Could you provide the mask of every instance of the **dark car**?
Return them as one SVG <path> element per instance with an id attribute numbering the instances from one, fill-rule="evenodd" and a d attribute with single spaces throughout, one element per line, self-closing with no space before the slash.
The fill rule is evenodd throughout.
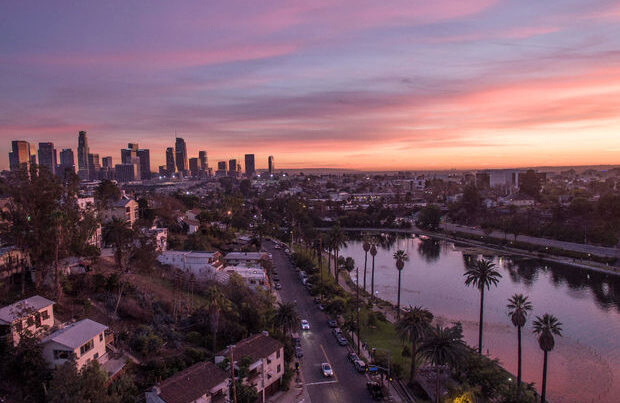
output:
<path id="1" fill-rule="evenodd" d="M 350 352 L 347 356 L 348 360 L 352 362 L 353 363 L 360 359 L 359 358 L 357 354 L 354 352 Z"/>
<path id="2" fill-rule="evenodd" d="M 367 388 L 370 392 L 371 396 L 374 400 L 382 400 L 383 398 L 383 392 L 381 386 L 378 382 L 367 382 Z"/>
<path id="3" fill-rule="evenodd" d="M 337 328 L 338 326 L 337 321 L 333 319 L 329 319 L 331 320 L 328 320 L 328 326 L 331 328 Z"/>
<path id="4" fill-rule="evenodd" d="M 348 344 L 348 342 L 346 338 L 341 335 L 342 336 L 337 337 L 337 341 L 340 346 L 347 346 Z"/>
<path id="5" fill-rule="evenodd" d="M 301 347 L 297 346 L 295 349 L 295 355 L 298 359 L 299 358 L 303 357 L 303 351 Z"/>
<path id="6" fill-rule="evenodd" d="M 281 290 L 282 288 L 282 287 L 281 283 L 277 282 L 276 281 L 275 288 L 277 290 Z"/>

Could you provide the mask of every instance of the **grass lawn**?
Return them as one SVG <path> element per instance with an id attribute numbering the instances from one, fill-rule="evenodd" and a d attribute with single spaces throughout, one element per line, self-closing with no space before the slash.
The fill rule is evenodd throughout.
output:
<path id="1" fill-rule="evenodd" d="M 402 369 L 401 379 L 407 379 L 409 374 L 410 361 L 409 357 L 402 357 L 402 351 L 404 345 L 396 332 L 394 325 L 389 322 L 385 322 L 378 320 L 375 327 L 366 326 L 368 311 L 365 307 L 360 313 L 361 331 L 361 339 L 368 344 L 369 349 L 374 347 L 379 351 L 385 349 L 390 351 L 390 361 L 399 365 Z M 380 352 L 378 354 L 385 354 Z"/>

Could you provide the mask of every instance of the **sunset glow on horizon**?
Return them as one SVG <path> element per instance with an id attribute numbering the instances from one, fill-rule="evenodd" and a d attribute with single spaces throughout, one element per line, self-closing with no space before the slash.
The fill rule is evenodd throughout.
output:
<path id="1" fill-rule="evenodd" d="M 309 2 L 276 0 L 272 1 L 151 1 L 147 10 L 142 2 L 124 1 L 89 2 L 55 1 L 4 2 L 0 7 L 0 168 L 7 169 L 10 140 L 53 141 L 57 149 L 77 147 L 77 131 L 88 130 L 91 151 L 120 161 L 120 149 L 133 141 L 150 150 L 153 168 L 164 163 L 165 148 L 174 145 L 175 132 L 186 140 L 190 157 L 206 149 L 211 168 L 220 160 L 256 153 L 257 168 L 266 168 L 267 155 L 275 155 L 277 168 L 413 169 L 492 168 L 555 165 L 620 164 L 620 6 L 617 1 L 552 0 L 548 1 L 456 0 L 419 1 L 321 0 Z"/>

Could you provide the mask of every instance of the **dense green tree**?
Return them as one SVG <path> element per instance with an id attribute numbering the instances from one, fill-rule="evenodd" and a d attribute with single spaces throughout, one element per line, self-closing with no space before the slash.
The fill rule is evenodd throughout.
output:
<path id="1" fill-rule="evenodd" d="M 541 185 L 539 176 L 537 175 L 535 171 L 530 169 L 523 174 L 519 175 L 519 183 L 520 181 L 519 191 L 525 195 L 529 196 L 535 199 L 539 199 Z"/>
<path id="2" fill-rule="evenodd" d="M 119 188 L 115 183 L 110 180 L 103 180 L 95 189 L 94 195 L 95 201 L 99 209 L 105 209 L 112 203 L 121 199 L 121 192 Z"/>
<path id="3" fill-rule="evenodd" d="M 396 330 L 402 340 L 411 343 L 411 349 L 410 354 L 411 358 L 410 375 L 409 382 L 413 383 L 415 379 L 416 369 L 416 361 L 418 353 L 417 344 L 428 334 L 433 318 L 433 314 L 428 310 L 419 306 L 411 307 L 410 305 L 410 309 L 404 313 L 400 319 L 395 324 Z"/>
<path id="4" fill-rule="evenodd" d="M 438 229 L 441 219 L 441 209 L 437 206 L 433 204 L 429 204 L 420 210 L 417 216 L 416 225 L 420 228 L 433 231 Z"/>
<path id="5" fill-rule="evenodd" d="M 231 303 L 217 286 L 212 286 L 207 289 L 206 295 L 207 303 L 207 307 L 210 317 L 210 323 L 212 335 L 212 351 L 217 352 L 217 337 L 220 321 L 220 316 L 223 311 L 227 311 L 231 309 Z"/>
<path id="6" fill-rule="evenodd" d="M 495 264 L 488 260 L 483 259 L 477 261 L 472 265 L 470 265 L 464 275 L 466 278 L 464 283 L 468 286 L 474 286 L 480 291 L 480 309 L 479 332 L 479 343 L 478 352 L 482 355 L 483 323 L 484 301 L 484 294 L 485 288 L 490 289 L 491 285 L 496 286 L 502 276 L 495 268 Z"/>
<path id="7" fill-rule="evenodd" d="M 435 381 L 435 403 L 441 402 L 440 389 L 440 367 L 446 365 L 453 368 L 461 362 L 466 352 L 466 348 L 462 338 L 462 329 L 460 323 L 452 327 L 442 327 L 438 325 L 430 330 L 429 334 L 425 337 L 419 348 L 420 354 L 428 360 L 436 368 Z"/>
<path id="8" fill-rule="evenodd" d="M 274 317 L 274 321 L 275 325 L 280 327 L 283 335 L 287 335 L 294 329 L 298 328 L 300 325 L 300 319 L 295 307 L 295 304 L 291 303 L 278 303 L 277 309 L 276 309 Z"/>

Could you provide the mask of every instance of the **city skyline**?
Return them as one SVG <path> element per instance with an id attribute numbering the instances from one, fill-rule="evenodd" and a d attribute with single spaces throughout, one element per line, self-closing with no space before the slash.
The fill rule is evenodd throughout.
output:
<path id="1" fill-rule="evenodd" d="M 70 146 L 75 150 L 74 135 L 80 129 L 91 133 L 89 147 L 103 156 L 117 156 L 117 148 L 128 139 L 149 146 L 153 167 L 165 164 L 165 150 L 175 132 L 188 143 L 188 156 L 208 149 L 211 160 L 241 159 L 248 150 L 258 157 L 257 169 L 264 169 L 266 156 L 277 153 L 280 168 L 409 169 L 492 168 L 548 165 L 616 164 L 620 162 L 619 110 L 620 78 L 619 28 L 620 8 L 615 1 L 559 1 L 518 3 L 495 0 L 416 2 L 395 2 L 389 5 L 352 0 L 292 5 L 281 0 L 247 7 L 243 1 L 216 5 L 200 2 L 177 4 L 154 3 L 148 10 L 125 2 L 85 5 L 63 2 L 54 3 L 24 2 L 3 5 L 3 14 L 9 16 L 0 29 L 2 51 L 0 94 L 0 153 L 7 155 L 12 139 L 24 139 L 34 144 L 53 141 L 58 150 Z M 8 169 L 8 160 L 1 159 L 0 167 Z"/>

